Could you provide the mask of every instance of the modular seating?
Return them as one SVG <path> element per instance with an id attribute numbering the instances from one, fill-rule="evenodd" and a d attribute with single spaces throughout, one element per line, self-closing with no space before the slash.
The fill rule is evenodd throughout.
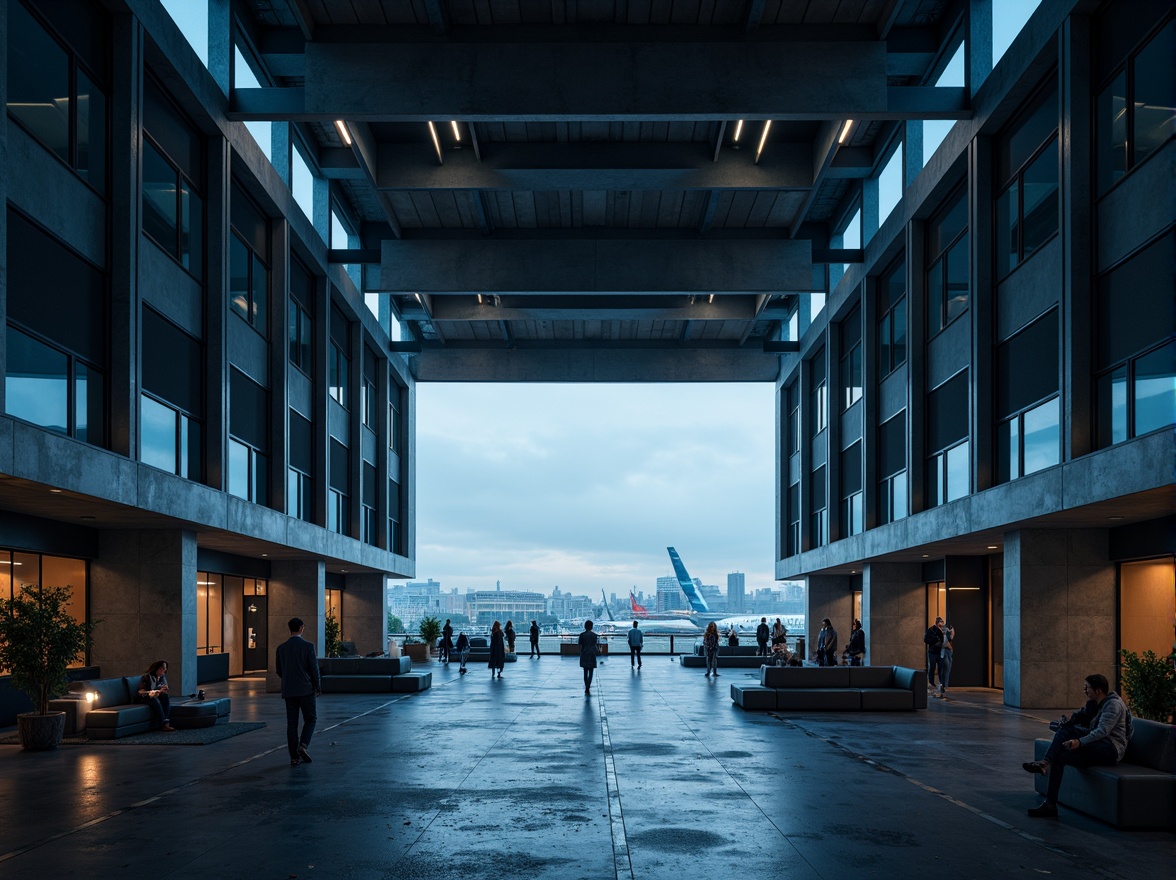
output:
<path id="1" fill-rule="evenodd" d="M 1059 803 L 1121 828 L 1176 830 L 1176 726 L 1144 719 L 1133 719 L 1133 734 L 1122 761 L 1114 766 L 1066 767 L 1059 793 Z M 1051 739 L 1036 739 L 1035 758 L 1042 761 Z M 1044 795 L 1047 789 L 1047 776 L 1037 774 L 1034 778 L 1036 791 Z"/>
<path id="2" fill-rule="evenodd" d="M 749 645 L 729 646 L 720 644 L 717 657 L 717 665 L 722 668 L 756 668 L 770 661 L 770 657 L 765 657 L 757 654 L 759 649 L 756 643 Z M 689 668 L 705 668 L 706 664 L 705 650 L 700 644 L 694 647 L 693 653 L 681 655 L 680 660 L 682 666 Z"/>
<path id="3" fill-rule="evenodd" d="M 321 681 L 322 693 L 391 693 L 395 691 L 394 678 L 411 672 L 411 660 L 407 656 L 366 658 L 353 657 L 339 658 L 318 658 Z"/>
<path id="4" fill-rule="evenodd" d="M 490 656 L 489 639 L 485 637 L 471 637 L 469 651 L 467 657 L 467 664 L 488 663 Z M 505 663 L 517 662 L 517 655 L 508 650 L 505 655 Z M 453 650 L 450 662 L 458 662 L 460 658 L 457 652 Z"/>
<path id="5" fill-rule="evenodd" d="M 926 709 L 927 703 L 925 671 L 902 667 L 786 667 L 762 666 L 760 685 L 731 684 L 731 696 L 735 704 L 746 710 L 841 711 L 885 711 Z"/>
<path id="6" fill-rule="evenodd" d="M 140 676 L 89 680 L 84 683 L 84 690 L 98 694 L 84 715 L 86 735 L 92 739 L 113 739 L 149 731 L 154 725 L 154 718 L 148 705 L 134 701 L 139 686 Z M 170 713 L 172 725 L 178 729 L 210 726 L 228 721 L 231 713 L 231 699 L 225 698 L 211 700 L 182 702 L 173 696 Z M 70 701 L 50 701 L 50 708 L 56 711 L 66 707 L 54 705 Z"/>

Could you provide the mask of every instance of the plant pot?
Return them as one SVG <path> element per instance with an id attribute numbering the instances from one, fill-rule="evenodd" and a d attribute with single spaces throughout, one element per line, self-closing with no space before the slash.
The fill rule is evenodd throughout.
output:
<path id="1" fill-rule="evenodd" d="M 403 646 L 403 653 L 407 656 L 414 662 L 427 662 L 429 659 L 429 645 L 422 643 L 417 644 L 407 644 Z"/>
<path id="2" fill-rule="evenodd" d="M 51 712 L 43 715 L 35 713 L 17 714 L 18 733 L 22 747 L 26 750 L 34 751 L 51 750 L 57 748 L 64 736 L 66 712 Z"/>

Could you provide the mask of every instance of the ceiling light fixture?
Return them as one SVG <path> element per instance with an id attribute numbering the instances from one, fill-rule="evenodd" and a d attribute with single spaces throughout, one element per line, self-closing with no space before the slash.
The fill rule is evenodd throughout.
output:
<path id="1" fill-rule="evenodd" d="M 738 143 L 741 135 L 744 120 L 739 119 L 736 124 L 733 134 L 733 143 Z"/>
<path id="2" fill-rule="evenodd" d="M 713 303 L 715 295 L 715 294 L 711 293 L 708 297 L 708 304 L 709 304 Z"/>
<path id="3" fill-rule="evenodd" d="M 443 163 L 443 157 L 442 150 L 437 132 L 433 122 L 428 120 L 427 125 L 439 162 Z"/>
<path id="4" fill-rule="evenodd" d="M 844 145 L 848 137 L 850 131 L 853 125 L 853 119 L 848 119 L 844 124 L 839 135 L 838 140 L 838 145 Z"/>
<path id="5" fill-rule="evenodd" d="M 987 548 L 989 550 L 994 550 L 998 549 L 998 545 L 988 545 Z"/>
<path id="6" fill-rule="evenodd" d="M 47 491 L 52 494 L 60 494 L 64 491 L 63 490 L 58 488 L 52 488 Z"/>
<path id="7" fill-rule="evenodd" d="M 459 125 L 457 121 L 453 120 L 451 124 L 454 136 L 456 141 L 461 142 L 461 137 Z"/>
<path id="8" fill-rule="evenodd" d="M 929 554 L 922 554 L 922 558 L 928 558 L 929 556 Z"/>
<path id="9" fill-rule="evenodd" d="M 352 138 L 343 120 L 335 120 L 334 124 L 338 133 L 345 146 L 351 147 L 352 143 Z"/>
<path id="10" fill-rule="evenodd" d="M 767 139 L 771 124 L 771 120 L 766 120 L 763 129 L 756 152 L 755 160 L 755 164 L 758 164 L 761 155 Z"/>
<path id="11" fill-rule="evenodd" d="M 477 301 L 479 305 L 485 304 L 484 303 L 483 295 L 480 293 L 478 294 L 477 295 Z"/>

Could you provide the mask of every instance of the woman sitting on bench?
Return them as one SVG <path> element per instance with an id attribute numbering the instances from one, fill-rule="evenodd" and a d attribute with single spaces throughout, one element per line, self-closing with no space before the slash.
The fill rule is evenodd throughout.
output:
<path id="1" fill-rule="evenodd" d="M 172 732 L 176 729 L 170 725 L 170 704 L 166 674 L 169 665 L 163 660 L 154 661 L 140 680 L 136 701 L 148 704 L 156 721 L 163 732 Z"/>

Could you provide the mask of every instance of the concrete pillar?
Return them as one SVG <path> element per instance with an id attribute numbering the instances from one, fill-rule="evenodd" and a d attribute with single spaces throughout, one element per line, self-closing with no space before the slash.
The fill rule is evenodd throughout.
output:
<path id="1" fill-rule="evenodd" d="M 197 574 L 195 532 L 183 530 L 101 530 L 99 540 L 99 556 L 90 563 L 90 617 L 98 622 L 94 636 L 93 662 L 101 667 L 102 677 L 142 675 L 153 661 L 161 659 L 168 661 L 170 686 L 176 695 L 195 692 L 197 684 L 196 656 L 197 634 L 196 586 Z"/>
<path id="2" fill-rule="evenodd" d="M 853 589 L 850 576 L 827 575 L 807 577 L 805 620 L 806 628 L 806 659 L 813 659 L 823 618 L 829 618 L 838 634 L 838 655 L 840 655 L 848 641 L 853 619 Z"/>
<path id="3" fill-rule="evenodd" d="M 1082 705 L 1082 681 L 1087 674 L 1100 673 L 1115 681 L 1117 636 L 1116 617 L 1116 571 L 1109 559 L 1107 530 L 1024 530 L 1006 533 L 1004 553 L 1004 704 L 1024 708 L 1055 708 Z"/>
<path id="4" fill-rule="evenodd" d="M 925 631 L 926 603 L 925 586 L 922 579 L 922 566 L 918 563 L 869 563 L 865 568 L 863 575 L 862 618 L 867 638 L 867 665 L 897 665 L 920 669 L 925 667 L 925 650 L 922 640 Z"/>
<path id="5" fill-rule="evenodd" d="M 343 638 L 355 643 L 359 655 L 385 650 L 387 613 L 386 578 L 382 573 L 350 574 L 346 576 L 343 606 Z"/>
<path id="6" fill-rule="evenodd" d="M 267 606 L 270 655 L 289 636 L 288 621 L 295 616 L 305 623 L 304 638 L 314 643 L 318 657 L 324 655 L 325 589 L 325 564 L 322 560 L 308 561 L 290 561 L 278 560 L 271 563 Z M 280 682 L 273 662 L 269 662 L 266 685 L 267 692 L 280 692 Z"/>

